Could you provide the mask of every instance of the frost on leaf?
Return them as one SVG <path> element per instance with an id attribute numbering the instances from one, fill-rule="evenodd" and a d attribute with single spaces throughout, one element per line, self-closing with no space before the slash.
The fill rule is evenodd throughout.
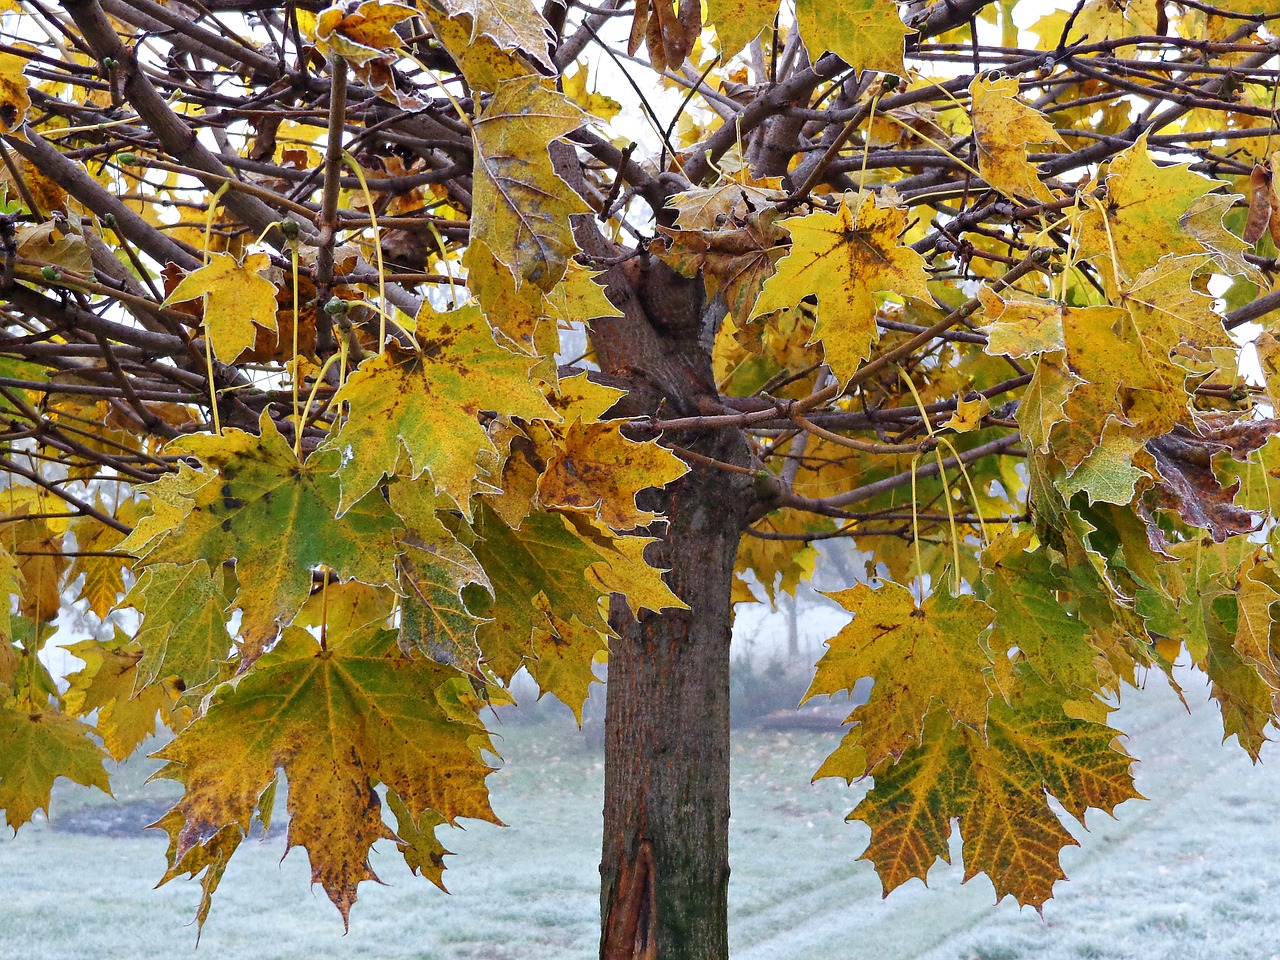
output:
<path id="1" fill-rule="evenodd" d="M 456 670 L 427 660 L 406 658 L 398 652 L 395 632 L 370 627 L 322 646 L 306 631 L 293 627 L 237 681 L 218 688 L 206 713 L 155 755 L 167 763 L 158 775 L 182 783 L 185 795 L 161 824 L 170 834 L 169 870 L 216 869 L 248 830 L 256 810 L 269 815 L 261 798 L 282 770 L 288 779 L 288 845 L 306 847 L 314 881 L 320 883 L 346 920 L 361 881 L 378 879 L 369 863 L 369 850 L 376 840 L 397 838 L 383 819 L 377 784 L 385 784 L 417 824 L 429 810 L 450 824 L 462 817 L 498 822 L 489 805 L 485 778 L 491 770 L 479 753 L 493 748 L 479 721 L 454 688 L 461 685 L 470 691 L 470 681 Z"/>

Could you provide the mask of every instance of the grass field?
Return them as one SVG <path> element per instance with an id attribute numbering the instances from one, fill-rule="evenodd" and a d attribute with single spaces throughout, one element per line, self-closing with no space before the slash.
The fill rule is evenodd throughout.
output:
<path id="1" fill-rule="evenodd" d="M 1220 746 L 1221 726 L 1202 686 L 1189 681 L 1190 717 L 1159 680 L 1129 697 L 1116 720 L 1138 758 L 1139 788 L 1150 800 L 1123 804 L 1115 821 L 1099 814 L 1063 858 L 1069 877 L 1040 916 L 1007 900 L 999 906 L 983 878 L 961 886 L 959 866 L 935 868 L 928 888 L 914 881 L 882 901 L 872 866 L 857 859 L 867 840 L 864 826 L 842 822 L 863 791 L 834 780 L 810 785 L 807 778 L 836 741 L 835 735 L 735 732 L 731 902 L 734 960 L 867 957 L 877 960 L 991 960 L 1092 958 L 1150 960 L 1280 960 L 1280 816 L 1280 764 L 1252 765 L 1234 743 Z M 493 777 L 494 805 L 509 829 L 479 824 L 444 837 L 456 856 L 445 876 L 453 895 L 445 896 L 384 853 L 374 860 L 386 886 L 364 885 L 348 935 L 321 890 L 310 891 L 305 853 L 285 854 L 281 836 L 246 842 L 227 872 L 197 952 L 192 918 L 200 891 L 182 880 L 152 890 L 163 869 L 164 838 L 117 839 L 64 832 L 38 822 L 0 844 L 0 960 L 367 958 L 483 958 L 487 960 L 587 960 L 596 952 L 602 763 L 563 723 L 503 727 L 507 766 Z M 166 784 L 141 786 L 142 768 L 126 769 L 118 792 L 123 799 L 164 798 Z M 58 790 L 53 817 L 68 817 L 95 797 L 78 789 Z"/>

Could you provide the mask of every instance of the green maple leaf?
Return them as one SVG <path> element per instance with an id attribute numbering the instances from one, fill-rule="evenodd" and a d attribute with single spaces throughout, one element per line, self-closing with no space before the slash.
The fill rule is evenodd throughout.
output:
<path id="1" fill-rule="evenodd" d="M 987 547 L 983 557 L 984 567 L 989 573 L 990 593 L 983 600 L 997 611 L 991 643 L 998 678 L 1004 687 L 1011 678 L 1013 665 L 1007 654 L 1014 648 L 1047 683 L 1088 691 L 1098 687 L 1098 672 L 1094 662 L 1099 653 L 1089 642 L 1090 629 L 1057 598 L 1058 582 L 1045 549 L 1028 551 L 1032 536 L 1030 532 L 1015 534 L 1010 526 Z"/>
<path id="2" fill-rule="evenodd" d="M 865 584 L 826 595 L 854 614 L 854 620 L 829 641 L 805 698 L 851 690 L 860 678 L 873 677 L 875 682 L 869 702 L 855 709 L 850 719 L 858 721 L 858 741 L 865 751 L 867 764 L 873 767 L 885 758 L 896 758 L 920 739 L 922 719 L 935 699 L 943 703 L 955 721 L 981 730 L 991 694 L 985 679 L 992 665 L 981 641 L 995 611 L 970 596 L 953 597 L 944 591 L 934 591 L 919 608 L 907 588 L 889 581 L 877 590 Z"/>
<path id="3" fill-rule="evenodd" d="M 796 0 L 797 25 L 806 47 L 815 61 L 823 51 L 831 51 L 857 70 L 874 70 L 899 75 L 904 73 L 903 56 L 905 38 L 915 32 L 902 23 L 896 4 L 890 0 L 842 0 L 838 3 L 824 3 L 820 0 Z"/>
<path id="4" fill-rule="evenodd" d="M 377 880 L 368 859 L 372 843 L 396 837 L 383 822 L 376 783 L 385 783 L 416 821 L 429 809 L 451 824 L 460 816 L 498 822 L 489 805 L 485 778 L 491 770 L 479 753 L 493 748 L 474 713 L 466 708 L 454 687 L 471 688 L 460 672 L 425 659 L 407 659 L 397 652 L 395 631 L 368 628 L 335 640 L 323 649 L 307 631 L 293 627 L 235 683 L 218 688 L 205 714 L 155 755 L 168 762 L 158 775 L 181 782 L 186 791 L 165 824 L 171 835 L 170 871 L 215 865 L 229 827 L 243 835 L 280 769 L 288 776 L 289 845 L 307 848 L 314 882 L 320 883 L 346 920 L 362 880 Z"/>
<path id="5" fill-rule="evenodd" d="M 777 264 L 777 272 L 766 282 L 752 314 L 757 316 L 797 305 L 808 292 L 815 292 L 819 300 L 818 319 L 811 343 L 821 339 L 828 364 L 842 383 L 848 380 L 867 356 L 877 336 L 875 294 L 885 292 L 928 300 L 924 258 L 897 240 L 906 225 L 907 211 L 894 207 L 878 207 L 874 194 L 869 192 L 857 197 L 843 199 L 837 213 L 818 212 L 781 221 L 793 238 L 790 253 Z"/>
<path id="6" fill-rule="evenodd" d="M 477 627 L 482 621 L 468 610 L 462 598 L 463 590 L 474 583 L 490 589 L 488 576 L 475 555 L 448 530 L 437 515 L 436 508 L 441 505 L 427 483 L 397 483 L 390 489 L 390 503 L 406 527 L 399 542 L 403 553 L 398 560 L 401 601 L 400 637 L 404 648 L 416 648 L 439 662 L 449 664 L 478 675 L 479 652 L 475 637 Z"/>
<path id="7" fill-rule="evenodd" d="M 439 315 L 425 303 L 417 321 L 418 350 L 409 350 L 391 343 L 382 354 L 369 358 L 350 376 L 334 400 L 350 403 L 350 415 L 323 449 L 345 454 L 337 471 L 342 487 L 341 512 L 368 493 L 386 476 L 394 475 L 403 456 L 407 455 L 410 480 L 429 470 L 436 489 L 449 495 L 469 517 L 478 479 L 480 454 L 497 452 L 477 417 L 483 409 L 528 419 L 559 419 L 528 377 L 532 359 L 498 346 L 475 305 Z"/>
<path id="8" fill-rule="evenodd" d="M 52 786 L 57 777 L 64 777 L 82 785 L 96 787 L 110 794 L 108 775 L 103 763 L 107 754 L 91 738 L 94 729 L 73 718 L 46 708 L 26 709 L 11 701 L 0 705 L 0 809 L 4 809 L 6 822 L 14 830 L 29 821 L 37 809 L 48 810 Z"/>
<path id="9" fill-rule="evenodd" d="M 223 591 L 221 567 L 211 571 L 208 562 L 202 559 L 188 564 L 153 563 L 145 567 L 136 583 L 120 605 L 135 607 L 143 618 L 134 638 L 142 650 L 138 679 L 141 685 L 153 684 L 167 676 L 176 676 L 182 679 L 187 691 L 198 690 L 218 673 L 218 663 L 231 656 L 233 644 L 226 625 L 228 600 Z"/>
<path id="10" fill-rule="evenodd" d="M 489 620 L 478 628 L 477 637 L 486 665 L 498 676 L 507 681 L 523 664 L 544 691 L 553 693 L 579 716 L 596 653 L 605 646 L 602 638 L 611 632 L 601 606 L 602 591 L 591 578 L 589 570 L 601 562 L 601 554 L 557 515 L 535 510 L 514 530 L 486 506 L 477 513 L 476 531 L 481 538 L 474 549 L 492 583 L 493 597 L 491 603 L 473 602 L 472 609 Z M 540 651 L 546 651 L 554 663 L 539 664 Z M 583 630 L 595 635 L 594 642 Z"/>
<path id="11" fill-rule="evenodd" d="M 264 411 L 260 436 L 229 429 L 221 436 L 186 437 L 168 449 L 198 457 L 211 479 L 192 493 L 186 514 L 169 535 L 154 541 L 145 555 L 145 563 L 189 564 L 204 559 L 212 565 L 235 560 L 239 589 L 234 601 L 243 612 L 240 632 L 254 654 L 278 632 L 278 622 L 292 617 L 310 594 L 313 570 L 325 564 L 341 579 L 354 578 L 370 584 L 394 584 L 394 532 L 397 522 L 383 498 L 375 496 L 350 506 L 339 518 L 339 482 L 333 475 L 342 459 L 335 450 L 319 451 L 301 462 Z"/>
<path id="12" fill-rule="evenodd" d="M 576 251 L 570 217 L 592 211 L 554 171 L 547 145 L 581 126 L 582 112 L 563 95 L 546 88 L 537 76 L 499 82 L 494 97 L 473 124 L 475 151 L 472 236 L 484 240 L 495 255 L 514 275 L 549 292 L 565 274 L 568 260 Z"/>

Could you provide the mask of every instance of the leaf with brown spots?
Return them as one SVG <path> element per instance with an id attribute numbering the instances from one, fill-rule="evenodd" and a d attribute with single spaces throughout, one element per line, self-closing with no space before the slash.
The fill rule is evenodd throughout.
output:
<path id="1" fill-rule="evenodd" d="M 1185 229 L 1175 226 L 1193 204 L 1221 183 L 1192 172 L 1188 163 L 1159 167 L 1151 159 L 1145 134 L 1111 162 L 1105 182 L 1106 197 L 1084 208 L 1079 220 L 1081 257 L 1093 260 L 1109 292 L 1113 293 L 1127 280 L 1134 278 L 1168 254 L 1192 254 L 1204 251 L 1200 241 Z"/>
<path id="2" fill-rule="evenodd" d="M 30 708 L 10 700 L 0 700 L 0 809 L 4 810 L 6 823 L 15 830 L 30 819 L 37 809 L 48 811 L 52 787 L 56 778 L 63 777 L 86 786 L 94 786 L 109 794 L 108 776 L 103 763 L 107 754 L 90 738 L 94 730 L 84 723 L 48 708 Z"/>
<path id="3" fill-rule="evenodd" d="M 653 440 L 638 442 L 624 436 L 620 421 L 590 422 L 575 420 L 564 435 L 538 483 L 538 498 L 548 507 L 584 511 L 599 518 L 602 523 L 615 530 L 626 531 L 652 523 L 658 515 L 636 507 L 635 496 L 642 490 L 664 486 L 687 473 L 688 467 L 677 456 Z"/>
<path id="4" fill-rule="evenodd" d="M 370 357 L 351 375 L 334 400 L 350 404 L 350 415 L 323 448 L 343 454 L 337 472 L 342 486 L 341 511 L 366 495 L 387 476 L 397 475 L 398 465 L 407 459 L 407 478 L 416 479 L 429 470 L 436 490 L 450 496 L 469 517 L 472 496 L 485 486 L 479 475 L 478 456 L 498 452 L 478 419 L 482 410 L 531 419 L 559 419 L 528 378 L 533 359 L 497 345 L 477 305 L 439 314 L 425 303 L 418 317 L 416 350 L 390 344 L 381 355 Z"/>
<path id="5" fill-rule="evenodd" d="M 884 293 L 928 299 L 923 257 L 898 241 L 907 223 L 906 209 L 879 206 L 872 191 L 844 197 L 836 213 L 818 212 L 780 222 L 791 234 L 792 248 L 765 284 L 752 313 L 756 316 L 797 305 L 806 295 L 816 295 L 819 302 L 817 323 L 812 341 L 822 340 L 827 363 L 841 383 L 848 380 L 867 356 L 878 335 L 876 326 L 877 294 Z"/>
<path id="6" fill-rule="evenodd" d="M 476 715 L 463 707 L 452 687 L 471 683 L 458 671 L 427 660 L 406 658 L 398 652 L 395 631 L 367 628 L 322 647 L 305 629 L 288 628 L 277 645 L 235 682 L 218 688 L 205 714 L 155 755 L 167 763 L 158 775 L 182 783 L 185 793 L 165 823 L 173 839 L 169 853 L 170 870 L 187 867 L 192 851 L 214 851 L 223 845 L 228 828 L 246 834 L 262 796 L 282 770 L 288 778 L 288 847 L 305 846 L 311 863 L 313 881 L 321 884 L 346 921 L 361 881 L 378 879 L 368 861 L 373 842 L 396 837 L 382 820 L 382 804 L 375 785 L 385 784 L 417 823 L 429 809 L 450 824 L 463 817 L 499 822 L 490 807 L 485 778 L 491 770 L 479 753 L 493 748 Z"/>
<path id="7" fill-rule="evenodd" d="M 1022 905 L 1040 906 L 1051 896 L 1053 884 L 1064 877 L 1058 860 L 1062 847 L 1076 844 L 1048 803 L 1051 795 L 1080 823 L 1090 807 L 1109 812 L 1126 799 L 1139 798 L 1128 769 L 1132 760 L 1114 744 L 1119 732 L 1103 724 L 1069 717 L 1062 710 L 1062 692 L 1039 681 L 1027 670 L 1011 702 L 993 700 L 984 733 L 954 721 L 940 703 L 922 720 L 922 738 L 897 760 L 887 760 L 872 771 L 876 784 L 849 817 L 867 823 L 873 834 L 863 858 L 874 862 L 886 894 L 910 878 L 924 878 L 937 858 L 948 862 L 952 818 L 958 818 L 967 880 L 983 872 L 992 880 L 998 899 L 1010 894 Z M 829 770 L 824 776 L 844 776 L 842 770 Z"/>
<path id="8" fill-rule="evenodd" d="M 472 237 L 484 240 L 496 256 L 516 277 L 549 292 L 565 274 L 568 260 L 577 249 L 570 223 L 572 215 L 592 212 L 586 204 L 553 169 L 547 145 L 574 130 L 582 123 L 582 112 L 562 94 L 547 89 L 539 78 L 535 76 L 500 82 L 489 105 L 473 124 L 475 153 Z"/>

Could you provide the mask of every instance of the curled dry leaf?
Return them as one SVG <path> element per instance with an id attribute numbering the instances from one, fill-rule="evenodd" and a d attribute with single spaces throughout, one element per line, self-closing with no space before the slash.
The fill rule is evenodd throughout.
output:
<path id="1" fill-rule="evenodd" d="M 1280 420 L 1265 420 L 1242 422 L 1223 419 L 1201 423 L 1199 435 L 1183 427 L 1147 442 L 1146 449 L 1154 458 L 1162 479 L 1155 487 L 1158 506 L 1175 510 L 1188 523 L 1208 530 L 1216 542 L 1222 542 L 1230 536 L 1253 532 L 1257 522 L 1257 514 L 1236 504 L 1234 498 L 1239 482 L 1223 487 L 1213 469 L 1214 455 L 1226 451 L 1235 459 L 1242 460 L 1265 444 L 1270 436 L 1280 431 Z"/>
<path id="2" fill-rule="evenodd" d="M 1246 242 L 1252 244 L 1257 242 L 1269 228 L 1272 218 L 1272 199 L 1271 172 L 1267 167 L 1260 163 L 1254 166 L 1250 176 L 1250 199 L 1249 210 L 1243 235 Z"/>

